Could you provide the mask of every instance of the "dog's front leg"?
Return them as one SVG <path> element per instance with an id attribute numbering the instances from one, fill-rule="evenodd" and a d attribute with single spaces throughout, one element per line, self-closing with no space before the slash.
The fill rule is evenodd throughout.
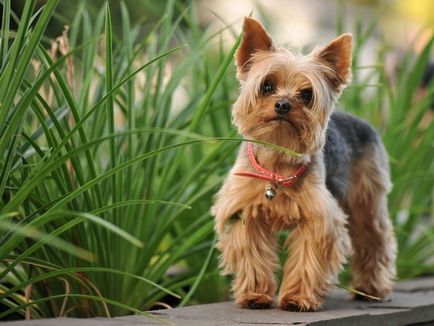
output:
<path id="1" fill-rule="evenodd" d="M 273 304 L 273 299 L 276 289 L 276 285 L 274 277 L 274 270 L 278 266 L 277 245 L 276 240 L 271 228 L 261 216 L 253 217 L 246 214 L 247 209 L 230 219 L 222 232 L 218 232 L 219 240 L 216 247 L 221 251 L 220 264 L 224 274 L 234 274 L 232 289 L 237 304 L 244 308 L 257 309 L 270 308 Z"/>
<path id="2" fill-rule="evenodd" d="M 336 281 L 337 275 L 350 249 L 350 242 L 345 225 L 346 216 L 325 188 L 321 193 L 312 194 L 305 199 L 310 198 L 310 203 L 301 203 L 305 208 L 306 217 L 295 226 L 288 239 L 289 255 L 284 268 L 284 273 L 280 293 L 280 307 L 285 310 L 300 311 L 314 311 L 320 307 L 324 297 Z M 317 202 L 312 202 L 312 198 L 316 198 Z"/>

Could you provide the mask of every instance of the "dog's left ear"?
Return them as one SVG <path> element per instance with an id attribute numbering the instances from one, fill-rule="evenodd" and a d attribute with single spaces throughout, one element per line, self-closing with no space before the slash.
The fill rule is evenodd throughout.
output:
<path id="1" fill-rule="evenodd" d="M 268 51 L 273 49 L 272 42 L 270 37 L 261 23 L 254 19 L 245 16 L 243 27 L 243 35 L 241 43 L 236 52 L 235 56 L 238 73 L 238 76 L 241 77 L 246 72 L 250 69 L 251 63 L 251 58 L 254 53 L 260 51 Z"/>
<path id="2" fill-rule="evenodd" d="M 314 52 L 314 57 L 323 64 L 324 64 L 333 70 L 335 76 L 333 76 L 331 81 L 334 86 L 339 89 L 344 85 L 348 83 L 351 77 L 351 65 L 352 57 L 351 53 L 352 47 L 352 34 L 346 33 L 338 37 L 332 41 L 326 46 Z"/>

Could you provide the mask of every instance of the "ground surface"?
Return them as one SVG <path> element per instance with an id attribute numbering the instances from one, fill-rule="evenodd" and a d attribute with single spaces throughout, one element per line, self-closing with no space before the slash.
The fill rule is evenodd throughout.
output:
<path id="1" fill-rule="evenodd" d="M 4 326 L 50 326 L 59 325 L 63 326 L 76 325 L 84 326 L 141 325 L 162 325 L 201 326 L 222 325 L 226 326 L 237 325 L 356 325 L 408 325 L 415 324 L 434 325 L 434 277 L 401 282 L 397 286 L 390 302 L 374 303 L 351 301 L 347 292 L 338 289 L 328 297 L 325 305 L 321 311 L 310 313 L 287 312 L 276 309 L 262 310 L 246 310 L 237 308 L 232 302 L 226 302 L 159 311 L 152 314 L 161 321 L 153 320 L 144 316 L 130 316 L 107 319 L 103 318 L 85 319 L 60 318 L 52 319 L 11 322 L 6 322 Z"/>

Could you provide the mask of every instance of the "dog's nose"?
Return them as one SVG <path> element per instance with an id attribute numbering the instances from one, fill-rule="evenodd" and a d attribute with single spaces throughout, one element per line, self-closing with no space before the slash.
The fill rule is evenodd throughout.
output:
<path id="1" fill-rule="evenodd" d="M 289 112 L 291 109 L 291 105 L 288 100 L 284 100 L 278 100 L 275 104 L 275 109 L 276 113 L 280 114 L 284 114 Z"/>

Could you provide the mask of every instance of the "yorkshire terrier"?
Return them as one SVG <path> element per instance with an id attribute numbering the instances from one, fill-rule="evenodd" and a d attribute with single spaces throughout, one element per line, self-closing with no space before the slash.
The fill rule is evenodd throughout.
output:
<path id="1" fill-rule="evenodd" d="M 290 229 L 286 244 L 288 257 L 284 265 L 278 300 L 280 309 L 295 311 L 314 311 L 321 307 L 326 295 L 337 281 L 337 276 L 348 256 L 352 255 L 352 288 L 383 300 L 391 293 L 395 274 L 396 243 L 392 226 L 388 216 L 387 195 L 391 188 L 387 154 L 379 136 L 369 124 L 353 116 L 342 112 L 334 112 L 334 105 L 351 77 L 351 34 L 343 34 L 324 47 L 316 49 L 307 55 L 301 56 L 275 45 L 261 24 L 253 19 L 245 17 L 242 41 L 236 53 L 237 77 L 241 83 L 240 94 L 233 106 L 232 116 L 239 133 L 249 140 L 241 145 L 235 164 L 217 195 L 212 211 L 216 221 L 215 228 L 218 235 L 217 247 L 221 252 L 220 264 L 224 274 L 234 274 L 232 289 L 236 303 L 244 308 L 259 309 L 272 307 L 277 286 L 274 274 L 279 265 L 276 231 Z M 288 151 L 276 150 L 277 145 Z M 288 155 L 289 151 L 300 154 Z"/>

